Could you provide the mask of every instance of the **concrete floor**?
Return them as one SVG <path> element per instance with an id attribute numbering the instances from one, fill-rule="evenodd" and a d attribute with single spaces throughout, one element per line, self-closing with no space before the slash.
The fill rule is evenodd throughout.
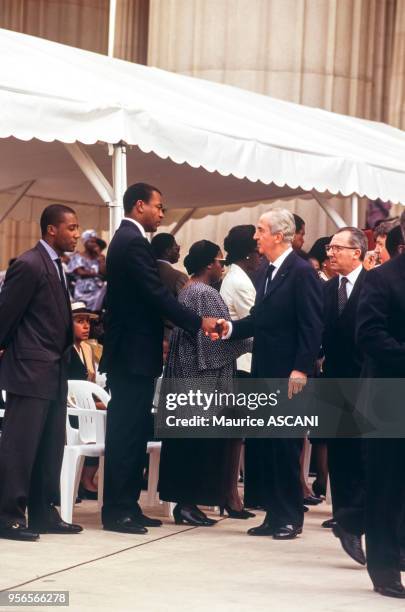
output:
<path id="1" fill-rule="evenodd" d="M 0 589 L 70 591 L 70 611 L 128 611 L 243 612 L 271 610 L 275 612 L 348 612 L 364 610 L 397 611 L 405 606 L 402 601 L 381 597 L 373 592 L 365 569 L 351 561 L 342 550 L 338 541 L 329 530 L 322 529 L 320 523 L 330 516 L 330 508 L 324 504 L 307 512 L 304 533 L 294 541 L 279 542 L 269 538 L 254 538 L 246 535 L 247 528 L 259 524 L 263 513 L 247 521 L 224 519 L 212 528 L 194 528 L 174 525 L 170 519 L 163 517 L 164 526 L 150 530 L 146 536 L 130 536 L 101 531 L 95 502 L 87 501 L 75 507 L 74 520 L 85 526 L 85 532 L 76 536 L 43 535 L 38 543 L 23 543 L 1 540 Z M 24 606 L 25 611 L 54 608 Z M 5 612 L 22 608 L 0 606 Z M 148 513 L 159 516 L 159 507 Z"/>

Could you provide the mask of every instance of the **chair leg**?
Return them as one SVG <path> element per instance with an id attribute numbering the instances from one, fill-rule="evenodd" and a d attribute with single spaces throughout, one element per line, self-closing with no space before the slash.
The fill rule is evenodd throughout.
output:
<path id="1" fill-rule="evenodd" d="M 149 464 L 148 483 L 146 503 L 147 506 L 154 506 L 157 502 L 157 491 L 159 474 L 160 454 L 160 448 L 156 448 L 151 450 L 149 454 Z"/>
<path id="2" fill-rule="evenodd" d="M 103 503 L 103 499 L 104 477 L 104 456 L 100 456 L 99 459 L 98 480 L 98 508 L 101 512 L 101 510 Z"/>
<path id="3" fill-rule="evenodd" d="M 73 506 L 76 499 L 78 486 L 82 467 L 84 461 L 84 457 L 78 454 L 75 448 L 66 446 L 65 448 L 61 472 L 60 484 L 61 494 L 61 516 L 63 520 L 69 523 L 72 522 L 73 510 Z"/>

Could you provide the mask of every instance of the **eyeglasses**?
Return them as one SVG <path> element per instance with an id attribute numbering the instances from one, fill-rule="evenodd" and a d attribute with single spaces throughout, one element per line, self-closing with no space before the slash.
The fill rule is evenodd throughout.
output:
<path id="1" fill-rule="evenodd" d="M 223 268 L 225 266 L 226 262 L 226 260 L 224 259 L 216 258 L 213 260 L 219 262 L 220 266 Z"/>
<path id="2" fill-rule="evenodd" d="M 360 247 L 352 247 L 348 246 L 331 244 L 327 244 L 326 246 L 325 244 L 325 249 L 326 253 L 332 252 L 334 253 L 338 253 L 342 251 L 344 249 L 356 250 Z"/>

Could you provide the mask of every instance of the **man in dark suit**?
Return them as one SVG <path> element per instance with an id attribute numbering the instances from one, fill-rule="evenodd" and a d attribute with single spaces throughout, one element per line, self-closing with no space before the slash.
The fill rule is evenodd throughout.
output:
<path id="1" fill-rule="evenodd" d="M 65 441 L 67 384 L 67 365 L 73 339 L 70 302 L 60 257 L 67 251 L 74 251 L 79 235 L 77 218 L 73 209 L 53 203 L 43 211 L 40 222 L 42 238 L 36 246 L 19 257 L 8 270 L 0 296 L 0 349 L 4 351 L 0 360 L 0 387 L 7 392 L 6 409 L 0 446 L 0 537 L 28 541 L 38 540 L 40 533 L 79 533 L 83 528 L 62 521 L 53 504 L 59 499 L 59 483 Z M 26 528 L 25 513 L 27 506 L 29 524 Z"/>
<path id="2" fill-rule="evenodd" d="M 127 533 L 147 533 L 147 526 L 159 526 L 161 521 L 147 517 L 143 514 L 138 502 L 140 495 L 154 389 L 154 380 L 162 371 L 163 319 L 167 318 L 175 324 L 193 333 L 202 328 L 206 333 L 216 331 L 216 319 L 202 318 L 179 304 L 175 298 L 161 282 L 155 256 L 144 232 L 155 232 L 164 215 L 161 192 L 156 188 L 144 183 L 138 183 L 128 188 L 124 196 L 125 217 L 111 242 L 107 257 L 107 307 L 106 330 L 101 369 L 107 372 L 112 398 L 108 406 L 105 458 L 104 503 L 102 513 L 104 529 Z"/>
<path id="3" fill-rule="evenodd" d="M 174 236 L 168 233 L 159 233 L 151 240 L 151 247 L 156 258 L 159 274 L 162 282 L 176 298 L 189 279 L 187 275 L 172 266 L 179 261 L 180 255 L 180 247 L 177 243 Z M 164 322 L 164 353 L 168 352 L 170 339 L 173 328 L 173 323 L 166 319 Z"/>
<path id="4" fill-rule="evenodd" d="M 313 373 L 321 342 L 322 326 L 322 291 L 321 284 L 313 268 L 293 251 L 291 244 L 295 231 L 294 217 L 288 210 L 276 208 L 263 215 L 259 221 L 255 236 L 260 254 L 264 254 L 269 263 L 258 285 L 255 305 L 248 316 L 232 323 L 221 320 L 217 323 L 223 327 L 223 338 L 254 338 L 252 354 L 252 376 L 258 378 L 288 378 L 289 397 L 301 391 L 309 375 Z M 303 439 L 256 439 L 258 460 L 261 468 L 261 504 L 267 511 L 263 524 L 248 531 L 251 536 L 269 535 L 281 540 L 294 538 L 302 531 L 303 519 L 303 497 L 300 479 L 300 457 Z"/>
<path id="5" fill-rule="evenodd" d="M 173 267 L 179 261 L 180 255 L 180 247 L 177 243 L 175 238 L 172 234 L 166 233 L 159 233 L 151 240 L 151 247 L 156 258 L 159 272 L 162 282 L 171 292 L 176 298 L 184 286 L 189 280 L 187 275 Z"/>
<path id="6" fill-rule="evenodd" d="M 375 590 L 383 595 L 405 599 L 405 589 L 402 584 L 400 572 L 405 570 L 404 560 L 401 556 L 401 548 L 404 544 L 402 533 L 405 507 L 404 488 L 405 442 L 403 438 L 366 439 L 366 491 L 365 516 L 367 567 Z M 360 298 L 357 321 L 357 338 L 359 346 L 365 356 L 363 376 L 370 378 L 405 378 L 405 252 L 379 267 L 367 273 Z M 391 410 L 390 402 L 400 401 L 397 409 L 402 410 L 403 397 L 387 399 L 385 410 Z M 374 408 L 377 414 L 381 411 L 381 394 L 375 406 L 372 401 L 368 407 L 371 414 Z M 401 229 L 405 239 L 405 213 L 401 215 Z"/>
<path id="7" fill-rule="evenodd" d="M 337 522 L 333 527 L 334 534 L 339 537 L 345 551 L 358 563 L 365 565 L 365 557 L 361 544 L 361 536 L 364 532 L 364 523 L 361 510 L 356 503 L 356 499 L 364 501 L 364 476 L 361 438 L 345 437 L 344 429 L 350 428 L 350 418 L 355 408 L 358 382 L 361 373 L 362 357 L 356 345 L 356 322 L 358 301 L 366 273 L 362 263 L 367 250 L 367 239 L 362 231 L 354 227 L 346 227 L 339 230 L 332 238 L 326 249 L 330 262 L 330 268 L 338 275 L 324 284 L 325 304 L 325 322 L 322 343 L 324 356 L 323 369 L 324 377 L 330 379 L 327 391 L 342 411 L 341 431 L 336 432 L 336 437 L 327 440 L 328 459 L 334 518 Z M 354 379 L 352 384 L 348 379 Z"/>

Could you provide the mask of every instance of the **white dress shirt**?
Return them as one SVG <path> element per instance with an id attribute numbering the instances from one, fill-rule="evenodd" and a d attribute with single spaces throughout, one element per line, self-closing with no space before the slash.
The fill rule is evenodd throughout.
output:
<path id="1" fill-rule="evenodd" d="M 346 288 L 347 298 L 349 299 L 352 291 L 357 280 L 363 268 L 362 264 L 360 262 L 359 266 L 347 275 L 344 277 L 347 278 Z M 340 286 L 343 275 L 339 274 L 339 286 Z"/>
<path id="2" fill-rule="evenodd" d="M 56 262 L 57 259 L 60 259 L 60 257 L 56 251 L 45 241 L 41 238 L 39 242 L 40 242 L 47 252 L 47 253 L 52 261 L 57 272 L 58 276 L 62 282 L 65 286 L 66 289 L 67 287 L 67 283 L 65 273 L 62 266 L 62 271 L 64 278 L 62 279 L 60 278 L 60 274 L 58 266 Z"/>
<path id="3" fill-rule="evenodd" d="M 140 231 L 143 237 L 147 239 L 147 236 L 144 227 L 138 222 L 134 219 L 130 217 L 124 217 L 124 219 L 130 221 L 136 225 Z"/>
<path id="4" fill-rule="evenodd" d="M 286 258 L 290 255 L 293 250 L 290 245 L 275 261 L 269 263 L 269 265 L 273 265 L 275 269 L 274 269 L 272 273 L 271 280 L 273 281 L 275 276 L 279 270 Z M 232 322 L 228 322 L 229 328 L 227 334 L 222 337 L 223 341 L 227 339 L 231 336 L 233 328 Z M 266 279 L 265 292 L 267 288 L 268 279 Z"/>
<path id="5" fill-rule="evenodd" d="M 273 271 L 271 277 L 271 282 L 275 277 L 279 269 L 285 260 L 290 254 L 293 250 L 294 249 L 290 246 L 273 262 L 269 262 L 269 266 L 273 265 L 275 269 Z M 268 279 L 266 279 L 265 290 L 265 294 L 267 289 Z"/>
<path id="6" fill-rule="evenodd" d="M 232 320 L 238 320 L 243 318 L 248 315 L 255 302 L 256 291 L 252 282 L 244 270 L 236 264 L 231 264 L 228 271 L 221 284 L 220 294 L 227 306 Z M 241 355 L 237 360 L 237 369 L 250 373 L 251 369 L 251 352 Z"/>

